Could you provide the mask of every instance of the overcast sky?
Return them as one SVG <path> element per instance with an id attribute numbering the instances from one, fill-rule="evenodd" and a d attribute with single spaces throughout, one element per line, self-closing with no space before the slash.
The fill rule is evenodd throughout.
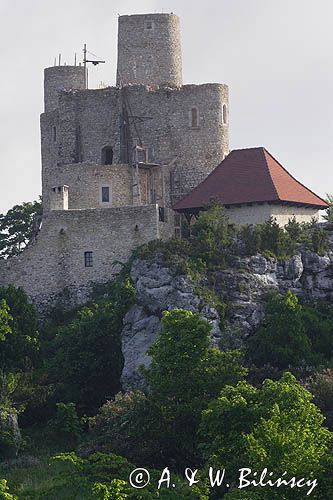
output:
<path id="1" fill-rule="evenodd" d="M 83 43 L 87 43 L 89 50 L 106 60 L 107 64 L 94 67 L 90 72 L 90 87 L 96 87 L 102 82 L 114 86 L 116 67 L 117 18 L 121 14 L 160 12 L 173 12 L 179 15 L 181 20 L 183 57 L 183 74 L 185 83 L 221 82 L 230 85 L 230 149 L 263 145 L 296 177 L 321 196 L 333 192 L 333 56 L 333 0 L 206 0 L 202 2 L 181 0 L 44 0 L 0 0 L 0 212 L 4 212 L 15 204 L 36 199 L 40 192 L 40 146 L 39 115 L 42 111 L 43 99 L 43 68 L 54 65 L 54 59 L 60 51 L 63 61 L 73 65 L 75 51 L 81 59 Z"/>

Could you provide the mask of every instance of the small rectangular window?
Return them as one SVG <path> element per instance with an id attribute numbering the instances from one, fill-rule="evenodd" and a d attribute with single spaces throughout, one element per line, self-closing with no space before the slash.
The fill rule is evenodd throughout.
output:
<path id="1" fill-rule="evenodd" d="M 56 142 L 57 138 L 57 131 L 55 125 L 53 128 L 53 141 Z"/>
<path id="2" fill-rule="evenodd" d="M 84 257 L 85 267 L 93 267 L 93 253 L 92 251 L 88 251 L 84 253 Z"/>
<path id="3" fill-rule="evenodd" d="M 149 20 L 146 20 L 145 23 L 145 29 L 148 30 L 152 30 L 154 29 L 154 25 L 153 21 Z"/>
<path id="4" fill-rule="evenodd" d="M 110 188 L 108 187 L 102 187 L 102 202 L 109 203 L 110 201 Z"/>

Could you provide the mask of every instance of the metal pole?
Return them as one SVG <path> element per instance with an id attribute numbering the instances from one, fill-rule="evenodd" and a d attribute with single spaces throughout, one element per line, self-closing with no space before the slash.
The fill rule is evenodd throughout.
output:
<path id="1" fill-rule="evenodd" d="M 83 60 L 84 66 L 84 86 L 86 90 L 88 88 L 88 84 L 87 67 L 87 57 L 86 59 L 87 52 L 87 48 L 85 43 L 84 46 L 83 52 L 84 56 Z"/>

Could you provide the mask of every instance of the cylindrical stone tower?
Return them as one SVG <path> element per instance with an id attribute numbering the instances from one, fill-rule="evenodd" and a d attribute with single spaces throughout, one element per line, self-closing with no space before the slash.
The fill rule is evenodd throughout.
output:
<path id="1" fill-rule="evenodd" d="M 139 84 L 155 86 L 167 86 L 178 87 L 182 85 L 182 67 L 180 33 L 180 25 L 178 16 L 171 14 L 124 15 L 119 17 L 118 26 L 118 51 L 117 84 L 125 86 Z"/>
<path id="2" fill-rule="evenodd" d="M 52 111 L 58 107 L 58 94 L 60 90 L 79 89 L 85 89 L 85 68 L 82 66 L 55 66 L 44 69 L 44 98 L 45 112 Z"/>

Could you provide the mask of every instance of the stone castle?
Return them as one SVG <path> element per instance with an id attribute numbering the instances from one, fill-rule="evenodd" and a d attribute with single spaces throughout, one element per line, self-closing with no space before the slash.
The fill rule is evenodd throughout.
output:
<path id="1" fill-rule="evenodd" d="M 56 66 L 45 69 L 44 82 L 44 112 L 41 116 L 41 136 L 43 215 L 41 226 L 34 239 L 20 255 L 0 263 L 0 284 L 13 284 L 24 288 L 32 301 L 42 310 L 62 296 L 70 304 L 80 303 L 86 299 L 93 283 L 107 281 L 119 271 L 119 263 L 127 261 L 134 248 L 151 240 L 170 238 L 180 233 L 181 212 L 188 216 L 200 209 L 194 200 L 209 198 L 204 182 L 215 169 L 229 159 L 229 115 L 228 86 L 221 84 L 183 85 L 179 18 L 173 14 L 120 15 L 118 26 L 118 57 L 116 86 L 99 89 L 87 89 L 87 66 Z M 301 202 L 277 196 L 278 188 L 274 185 L 272 199 L 259 195 L 254 199 L 254 190 L 228 202 L 230 214 L 236 211 L 236 222 L 257 222 L 271 214 L 270 206 L 287 202 L 283 217 L 291 216 L 290 205 L 301 205 L 301 216 L 306 218 L 316 213 L 324 200 L 300 197 Z M 244 182 L 243 170 L 229 192 L 239 193 L 239 182 L 248 186 L 260 184 L 247 152 L 244 160 L 253 178 Z M 279 167 L 271 167 L 261 153 L 262 173 L 268 183 L 272 172 L 277 169 L 275 177 L 282 179 Z M 198 186 L 202 195 L 188 200 Z"/>
<path id="2" fill-rule="evenodd" d="M 41 116 L 42 185 L 43 205 L 43 217 L 41 227 L 34 241 L 18 256 L 0 263 L 0 283 L 22 286 L 37 305 L 46 307 L 59 293 L 67 292 L 73 303 L 84 300 L 91 283 L 108 281 L 119 269 L 117 262 L 125 262 L 134 248 L 150 240 L 171 238 L 179 229 L 179 219 L 171 209 L 173 203 L 202 181 L 229 152 L 228 131 L 228 86 L 221 84 L 183 85 L 179 18 L 173 14 L 149 14 L 141 15 L 120 16 L 118 30 L 118 61 L 116 86 L 93 90 L 87 88 L 87 74 L 84 66 L 56 66 L 44 69 L 44 95 L 45 109 Z"/>

